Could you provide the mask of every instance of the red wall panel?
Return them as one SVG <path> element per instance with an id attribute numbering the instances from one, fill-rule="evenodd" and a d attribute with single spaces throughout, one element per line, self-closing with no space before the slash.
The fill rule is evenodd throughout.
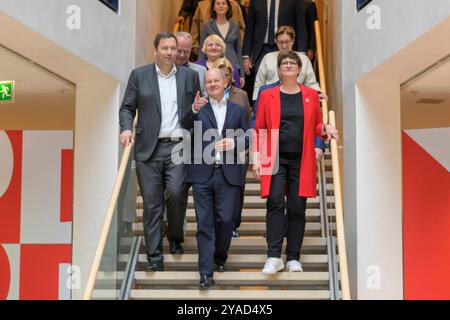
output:
<path id="1" fill-rule="evenodd" d="M 450 175 L 448 171 L 408 135 L 403 133 L 403 208 L 404 258 L 404 299 L 450 299 Z"/>

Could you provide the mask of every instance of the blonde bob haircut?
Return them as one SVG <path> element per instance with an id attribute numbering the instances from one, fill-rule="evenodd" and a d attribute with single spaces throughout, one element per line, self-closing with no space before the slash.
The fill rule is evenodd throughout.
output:
<path id="1" fill-rule="evenodd" d="M 215 68 L 217 68 L 223 70 L 223 71 L 227 69 L 229 71 L 229 75 L 227 78 L 230 84 L 233 84 L 234 80 L 233 82 L 234 69 L 232 63 L 226 58 L 221 58 L 217 60 L 216 60 L 213 66 Z"/>
<path id="2" fill-rule="evenodd" d="M 205 40 L 203 44 L 202 51 L 206 54 L 207 43 L 210 42 L 212 42 L 219 45 L 223 48 L 223 53 L 225 54 L 226 49 L 226 45 L 225 43 L 220 36 L 214 34 L 209 36 L 205 39 Z"/>

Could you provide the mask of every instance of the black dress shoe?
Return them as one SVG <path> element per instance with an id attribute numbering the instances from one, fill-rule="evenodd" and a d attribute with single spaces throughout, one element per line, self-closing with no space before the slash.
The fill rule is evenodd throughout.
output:
<path id="1" fill-rule="evenodd" d="M 182 245 L 181 242 L 169 242 L 169 250 L 170 254 L 184 254 L 184 250 Z"/>
<path id="2" fill-rule="evenodd" d="M 164 267 L 163 263 L 149 263 L 146 268 L 146 272 L 157 272 L 164 271 Z"/>
<path id="3" fill-rule="evenodd" d="M 215 265 L 215 271 L 219 272 L 220 273 L 226 272 L 227 270 L 225 266 L 225 264 L 221 264 L 219 263 Z"/>
<path id="4" fill-rule="evenodd" d="M 206 290 L 210 288 L 211 286 L 215 286 L 215 281 L 212 276 L 205 275 L 201 275 L 200 280 L 199 287 L 200 285 L 200 290 Z"/>

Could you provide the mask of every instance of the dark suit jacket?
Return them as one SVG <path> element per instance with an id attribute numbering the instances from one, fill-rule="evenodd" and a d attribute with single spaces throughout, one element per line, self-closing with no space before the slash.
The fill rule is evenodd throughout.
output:
<path id="1" fill-rule="evenodd" d="M 266 0 L 250 0 L 250 5 L 248 14 L 243 47 L 243 56 L 249 56 L 254 62 L 263 57 L 260 57 L 264 43 L 268 25 L 268 8 Z M 280 0 L 278 22 L 278 26 L 290 26 L 297 30 L 296 21 L 296 12 L 294 4 L 297 0 Z"/>
<path id="2" fill-rule="evenodd" d="M 244 108 L 228 101 L 224 126 L 223 131 L 209 141 L 203 141 L 205 131 L 218 128 L 214 112 L 210 103 L 203 107 L 195 117 L 195 121 L 201 122 L 202 126 L 202 137 L 194 137 L 193 142 L 197 139 L 202 139 L 202 153 L 198 155 L 194 153 L 195 146 L 192 150 L 192 162 L 187 167 L 187 176 L 185 181 L 188 183 L 206 183 L 212 175 L 214 168 L 212 164 L 208 164 L 203 157 L 203 153 L 207 147 L 212 150 L 211 157 L 208 161 L 213 162 L 215 154 L 214 148 L 210 145 L 215 143 L 224 138 L 233 138 L 235 141 L 235 149 L 221 154 L 221 158 L 224 163 L 222 166 L 225 178 L 230 185 L 241 186 L 245 184 L 246 168 L 245 163 L 238 165 L 237 158 L 237 152 L 238 140 L 241 143 L 245 142 L 246 147 L 248 148 L 248 140 L 244 135 L 236 137 L 234 136 L 227 136 L 226 129 L 241 129 L 245 132 L 248 128 L 248 119 L 247 114 Z M 233 164 L 226 164 L 226 159 L 234 159 Z M 245 162 L 245 154 L 244 158 L 241 160 Z"/>
<path id="3" fill-rule="evenodd" d="M 135 157 L 136 161 L 147 161 L 151 156 L 157 144 L 159 134 L 161 125 L 161 103 L 159 87 L 155 64 L 151 64 L 132 71 L 119 113 L 120 119 L 121 132 L 128 130 L 132 130 L 133 122 L 137 109 L 139 113 L 136 131 L 135 152 Z M 195 71 L 185 67 L 177 66 L 176 81 L 177 87 L 178 116 L 182 128 L 191 129 L 194 116 L 192 106 L 196 93 L 200 90 L 199 77 Z"/>

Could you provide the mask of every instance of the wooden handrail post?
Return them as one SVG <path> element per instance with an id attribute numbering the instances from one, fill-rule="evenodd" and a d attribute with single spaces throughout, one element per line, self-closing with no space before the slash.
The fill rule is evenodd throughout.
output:
<path id="1" fill-rule="evenodd" d="M 316 39 L 317 51 L 316 56 L 317 54 L 318 67 L 319 71 L 320 85 L 322 92 L 326 94 L 327 92 L 327 86 L 326 82 L 324 65 L 323 56 L 322 38 L 321 35 L 320 24 L 318 20 L 316 20 L 315 23 L 315 29 Z M 322 111 L 323 119 L 324 123 L 328 123 L 328 104 L 325 100 L 322 103 Z"/>

